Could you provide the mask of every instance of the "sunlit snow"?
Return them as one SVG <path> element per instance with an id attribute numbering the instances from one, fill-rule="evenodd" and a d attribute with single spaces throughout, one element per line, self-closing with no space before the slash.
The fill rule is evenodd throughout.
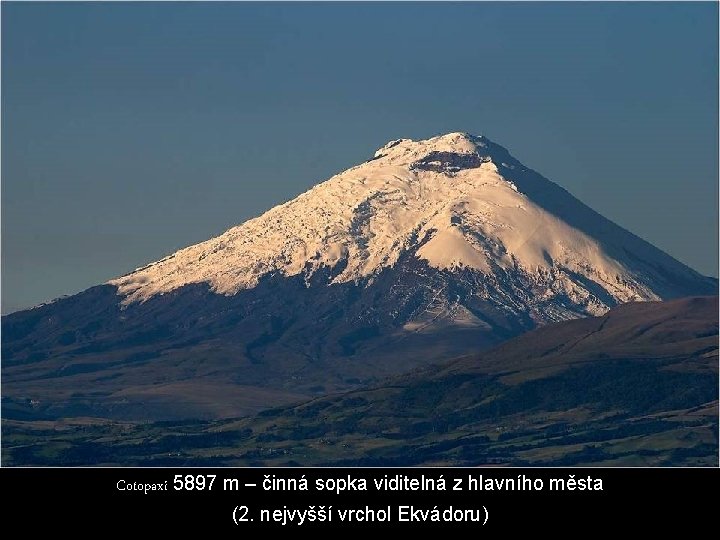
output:
<path id="1" fill-rule="evenodd" d="M 396 264 L 402 254 L 409 254 L 436 268 L 473 270 L 490 275 L 499 269 L 523 271 L 540 283 L 547 281 L 547 294 L 588 297 L 588 293 L 574 281 L 556 273 L 551 279 L 549 269 L 561 266 L 602 286 L 617 302 L 658 298 L 652 291 L 638 282 L 622 263 L 609 256 L 593 238 L 563 222 L 533 202 L 499 171 L 511 171 L 502 163 L 495 164 L 484 150 L 484 138 L 453 133 L 421 141 L 402 139 L 387 144 L 377 152 L 375 158 L 335 176 L 295 198 L 208 241 L 181 250 L 161 260 L 110 282 L 118 287 L 124 303 L 138 302 L 188 284 L 208 282 L 216 293 L 230 295 L 257 285 L 261 277 L 276 272 L 289 277 L 348 262 L 334 282 L 360 281 Z M 597 302 L 594 311 L 603 311 L 607 306 Z M 447 161 L 452 155 L 459 165 Z"/>

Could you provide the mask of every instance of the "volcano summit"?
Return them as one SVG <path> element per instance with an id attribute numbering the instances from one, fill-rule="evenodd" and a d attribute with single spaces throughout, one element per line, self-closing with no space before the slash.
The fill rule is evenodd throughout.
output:
<path id="1" fill-rule="evenodd" d="M 476 352 L 543 324 L 599 314 L 618 304 L 716 293 L 718 281 L 701 275 L 590 209 L 563 189 L 520 163 L 502 147 L 481 136 L 453 133 L 421 141 L 402 139 L 386 143 L 369 161 L 346 170 L 293 199 L 210 240 L 179 251 L 128 274 L 78 294 L 3 318 L 3 368 L 4 410 L 21 417 L 98 416 L 134 419 L 213 417 L 242 414 L 299 398 L 349 388 L 440 359 Z"/>

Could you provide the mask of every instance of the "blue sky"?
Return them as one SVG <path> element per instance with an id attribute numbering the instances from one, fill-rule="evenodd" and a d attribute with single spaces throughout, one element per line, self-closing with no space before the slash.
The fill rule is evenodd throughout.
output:
<path id="1" fill-rule="evenodd" d="M 298 194 L 335 173 L 364 160 L 388 140 L 403 137 L 424 138 L 452 130 L 484 134 L 606 216 L 705 274 L 717 276 L 718 240 L 718 8 L 716 3 L 298 3 L 2 3 L 2 308 L 5 313 L 97 284 L 224 230 Z"/>

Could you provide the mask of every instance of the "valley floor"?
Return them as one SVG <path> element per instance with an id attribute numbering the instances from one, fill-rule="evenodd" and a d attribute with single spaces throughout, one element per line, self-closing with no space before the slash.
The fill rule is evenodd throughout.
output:
<path id="1" fill-rule="evenodd" d="M 64 422 L 29 422 L 7 421 L 3 424 L 3 466 L 27 465 L 44 466 L 114 465 L 139 466 L 301 466 L 343 465 L 348 466 L 468 465 L 519 466 L 718 466 L 718 405 L 716 401 L 689 409 L 670 411 L 655 415 L 633 417 L 619 414 L 588 421 L 589 411 L 580 409 L 528 417 L 517 415 L 505 418 L 502 425 L 488 424 L 451 432 L 409 433 L 320 433 L 315 437 L 303 435 L 301 431 L 283 440 L 274 440 L 267 432 L 276 417 L 214 423 L 160 423 L 141 425 L 82 419 Z"/>

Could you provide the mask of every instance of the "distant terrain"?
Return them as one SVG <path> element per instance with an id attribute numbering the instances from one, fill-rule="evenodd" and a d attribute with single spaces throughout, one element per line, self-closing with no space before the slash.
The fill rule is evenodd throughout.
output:
<path id="1" fill-rule="evenodd" d="M 718 297 L 693 297 L 665 302 L 629 303 L 612 309 L 604 315 L 548 325 L 515 338 L 491 350 L 425 367 L 362 389 L 330 395 L 264 411 L 255 416 L 215 421 L 118 422 L 95 418 L 49 419 L 23 419 L 20 408 L 2 423 L 3 465 L 552 465 L 643 466 L 647 465 L 718 466 Z"/>

